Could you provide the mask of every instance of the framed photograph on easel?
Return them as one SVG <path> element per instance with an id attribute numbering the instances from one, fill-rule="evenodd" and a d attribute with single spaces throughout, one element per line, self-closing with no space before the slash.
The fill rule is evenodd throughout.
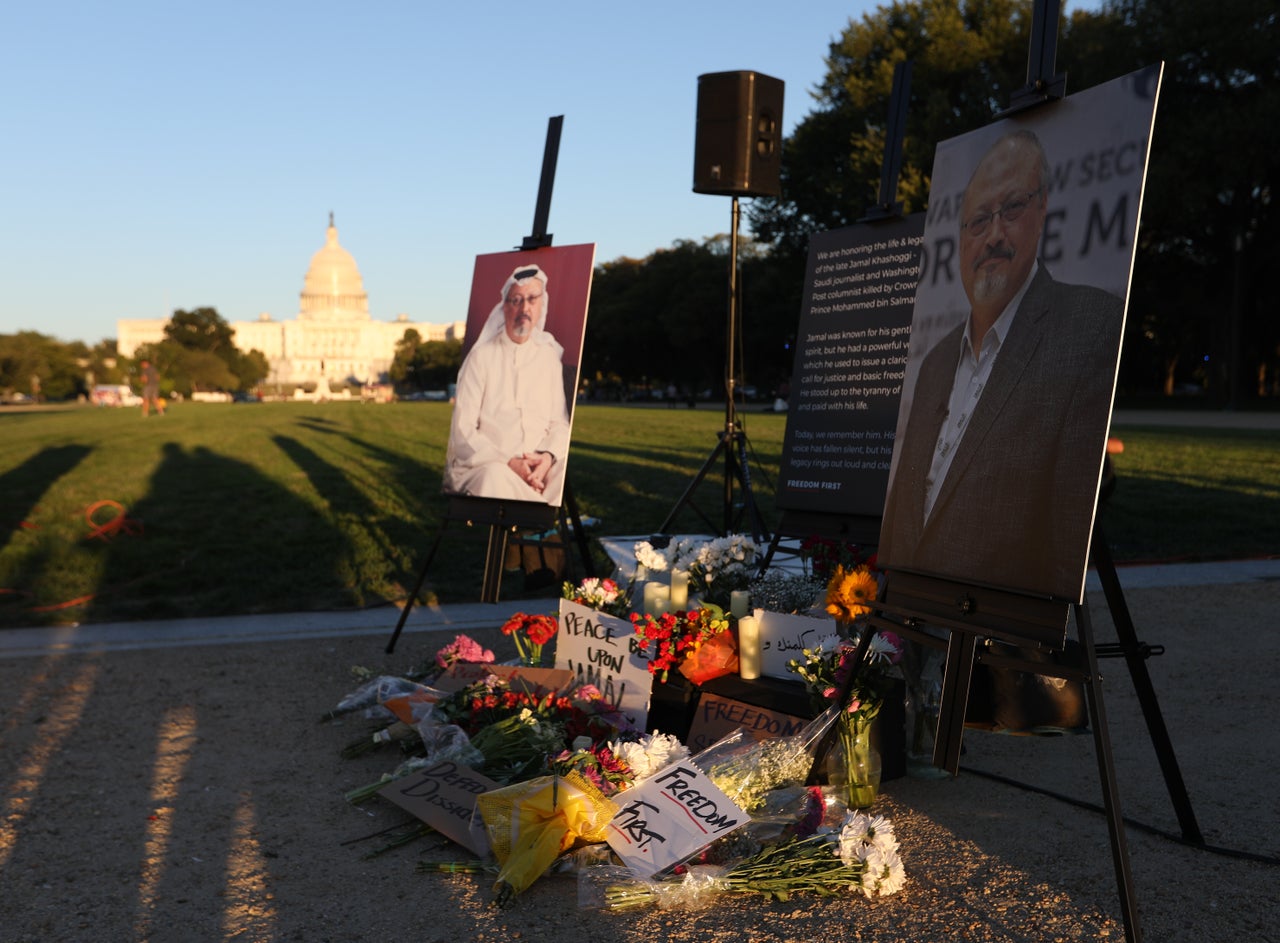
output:
<path id="1" fill-rule="evenodd" d="M 442 487 L 445 494 L 559 506 L 563 497 L 573 410 L 593 270 L 594 244 L 480 255 L 476 261 Z"/>
<path id="2" fill-rule="evenodd" d="M 1159 72 L 1153 67 L 938 144 L 924 236 L 925 260 L 918 286 L 880 545 L 881 566 L 1080 603 L 1118 365 Z"/>

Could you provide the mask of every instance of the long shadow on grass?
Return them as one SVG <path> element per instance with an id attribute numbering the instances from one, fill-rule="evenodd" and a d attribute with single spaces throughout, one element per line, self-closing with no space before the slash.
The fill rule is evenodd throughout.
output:
<path id="1" fill-rule="evenodd" d="M 434 525 L 439 516 L 431 507 L 432 501 L 438 509 L 443 506 L 441 487 L 442 483 L 442 468 L 413 460 L 401 453 L 352 435 L 341 429 L 312 424 L 308 418 L 299 422 L 310 431 L 339 437 L 362 450 L 388 468 L 399 489 L 411 518 Z"/>
<path id="2" fill-rule="evenodd" d="M 150 482 L 150 491 L 129 512 L 145 525 L 141 536 L 117 538 L 103 549 L 108 558 L 99 592 L 89 611 L 90 620 L 178 618 L 261 612 L 302 611 L 353 604 L 338 577 L 343 561 L 343 537 L 307 503 L 245 463 L 199 448 L 189 452 L 169 442 Z"/>
<path id="3" fill-rule="evenodd" d="M 1254 480 L 1228 482 L 1228 487 L 1180 482 L 1163 473 L 1130 473 L 1119 478 L 1113 495 L 1099 506 L 1099 522 L 1117 561 L 1175 562 L 1275 555 L 1280 528 L 1280 503 L 1272 488 Z M 1245 486 L 1261 493 L 1245 493 Z"/>
<path id="4" fill-rule="evenodd" d="M 357 554 L 365 543 L 371 544 L 376 553 L 376 559 L 367 559 L 360 568 L 362 578 L 358 581 L 365 587 L 378 583 L 389 581 L 404 583 L 410 579 L 413 564 L 412 550 L 423 542 L 422 530 L 413 523 L 384 513 L 345 473 L 294 438 L 278 435 L 272 439 L 308 477 L 314 487 L 326 500 L 336 516 L 347 522 L 353 553 Z M 367 566 L 383 572 L 362 573 Z M 394 567 L 389 573 L 382 569 L 388 562 Z M 355 530 L 363 531 L 364 539 L 360 539 Z"/>
<path id="5" fill-rule="evenodd" d="M 677 467 L 654 465 L 655 455 L 662 457 L 659 451 L 591 445 L 572 451 L 567 471 L 582 513 L 600 518 L 602 533 L 652 533 L 676 507 L 715 446 L 712 441 L 706 453 L 668 450 L 666 455 L 679 455 Z M 721 454 L 690 497 L 689 506 L 682 507 L 671 524 L 673 532 L 700 533 L 717 529 L 723 518 L 724 461 Z M 772 524 L 772 492 L 755 485 L 752 492 L 768 524 Z M 740 498 L 741 494 L 735 483 L 735 497 Z M 709 519 L 704 521 L 697 511 Z"/>
<path id="6" fill-rule="evenodd" d="M 0 476 L 0 552 L 4 549 L 15 531 L 30 523 L 27 519 L 32 516 L 41 497 L 62 477 L 87 457 L 92 450 L 84 446 L 75 445 L 43 449 L 15 468 Z"/>

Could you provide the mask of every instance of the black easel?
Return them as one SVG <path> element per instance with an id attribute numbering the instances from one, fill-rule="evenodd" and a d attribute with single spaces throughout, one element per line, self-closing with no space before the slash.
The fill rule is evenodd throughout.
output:
<path id="1" fill-rule="evenodd" d="M 738 237 L 740 213 L 738 195 L 732 196 L 729 265 L 728 313 L 726 334 L 725 413 L 724 427 L 719 431 L 715 447 L 659 528 L 659 533 L 669 533 L 674 520 L 681 509 L 687 506 L 722 536 L 737 531 L 744 513 L 749 517 L 752 537 L 758 542 L 769 540 L 770 534 L 752 492 L 746 432 L 736 414 L 736 375 L 735 360 L 740 322 L 740 300 L 738 290 Z M 722 522 L 719 528 L 692 502 L 692 495 L 723 454 L 724 462 Z M 742 495 L 742 508 L 734 515 L 734 496 L 735 482 Z"/>
<path id="2" fill-rule="evenodd" d="M 811 535 L 869 548 L 878 544 L 881 524 L 881 515 L 834 514 L 783 507 L 780 511 L 779 523 L 760 562 L 757 572 L 762 576 L 768 569 L 783 539 L 801 540 Z M 903 204 L 895 199 L 900 175 L 911 79 L 912 62 L 908 60 L 896 64 L 890 99 L 878 202 L 867 210 L 858 223 L 875 223 L 902 219 Z"/>
<path id="3" fill-rule="evenodd" d="M 1125 657 L 1185 840 L 1203 843 L 1144 662 L 1156 649 L 1138 640 L 1095 512 L 1091 547 L 1092 561 L 1100 577 L 1120 642 L 1113 646 L 1096 646 L 1087 604 L 1014 592 L 1002 588 L 955 581 L 935 575 L 899 570 L 889 572 L 882 598 L 878 601 L 858 645 L 853 669 L 846 679 L 839 696 L 847 701 L 861 671 L 874 634 L 887 630 L 946 653 L 941 704 L 934 753 L 934 765 L 957 775 L 973 668 L 981 664 L 1074 681 L 1084 684 L 1127 943 L 1140 943 L 1142 938 L 1098 667 L 1099 655 L 1116 655 Z M 1054 72 L 1059 0 L 1037 0 L 1034 6 L 1027 86 L 1014 94 L 1010 108 L 996 117 L 1004 117 L 1063 97 L 1066 76 Z M 1047 651 L 1058 657 L 1053 665 L 987 643 L 1004 642 L 1021 649 Z M 1066 639 L 1068 617 L 1073 615 L 1080 647 L 1078 656 L 1070 657 Z M 820 745 L 809 776 L 813 778 L 828 748 L 829 738 Z M 1113 482 L 1108 465 L 1106 487 Z"/>
<path id="4" fill-rule="evenodd" d="M 570 530 L 576 539 L 586 576 L 595 576 L 595 569 L 575 499 L 566 479 L 561 507 L 525 502 L 456 495 L 451 496 L 442 523 L 386 648 L 387 653 L 392 653 L 424 582 L 446 528 L 450 523 L 487 524 L 489 529 L 480 602 L 497 602 L 507 547 L 511 544 L 570 547 Z M 546 231 L 556 168 L 563 116 L 553 116 L 549 121 L 532 234 L 523 239 L 520 249 L 527 250 L 550 247 L 554 236 Z M 527 529 L 543 532 L 555 527 L 559 534 L 559 543 L 511 537 Z"/>
<path id="5" fill-rule="evenodd" d="M 392 653 L 421 590 L 447 527 L 452 523 L 462 523 L 468 526 L 489 525 L 480 602 L 498 602 L 505 557 L 508 546 L 533 545 L 569 549 L 572 541 L 576 543 L 586 577 L 597 575 L 574 495 L 565 481 L 563 503 L 560 508 L 528 502 L 516 502 L 467 496 L 452 495 L 438 531 L 386 647 L 386 653 Z M 553 528 L 558 532 L 559 541 L 532 540 L 512 535 L 531 529 L 543 533 Z"/>

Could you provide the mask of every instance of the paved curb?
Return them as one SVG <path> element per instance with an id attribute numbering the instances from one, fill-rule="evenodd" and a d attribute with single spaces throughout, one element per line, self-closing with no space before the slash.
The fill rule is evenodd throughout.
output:
<path id="1" fill-rule="evenodd" d="M 42 628 L 23 628 L 0 631 L 0 658 L 34 657 L 55 653 L 119 651 L 252 642 L 267 642 L 382 635 L 389 641 L 402 611 L 396 606 L 353 611 L 276 614 Z M 1120 585 L 1127 590 L 1187 586 L 1228 585 L 1280 579 L 1280 558 L 1255 560 L 1118 567 Z M 432 606 L 415 606 L 404 626 L 404 634 L 439 632 L 463 633 L 499 627 L 515 611 L 550 611 L 557 601 L 549 598 Z M 1102 591 L 1096 572 L 1089 571 L 1085 582 L 1088 594 Z"/>

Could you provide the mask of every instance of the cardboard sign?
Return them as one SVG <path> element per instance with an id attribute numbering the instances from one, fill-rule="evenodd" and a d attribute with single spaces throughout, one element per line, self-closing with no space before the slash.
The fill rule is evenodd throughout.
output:
<path id="1" fill-rule="evenodd" d="M 752 738 L 758 740 L 795 735 L 809 722 L 803 718 L 757 706 L 703 691 L 685 744 L 695 753 L 708 747 L 739 727 L 745 729 Z"/>
<path id="2" fill-rule="evenodd" d="M 393 781 L 378 792 L 388 799 L 459 844 L 467 848 L 481 858 L 489 853 L 488 838 L 480 818 L 476 813 L 476 799 L 480 794 L 501 788 L 499 784 L 461 764 L 446 761 Z"/>
<path id="3" fill-rule="evenodd" d="M 642 877 L 649 877 L 690 857 L 719 837 L 747 823 L 751 817 L 734 803 L 693 763 L 685 761 L 670 766 L 615 798 L 621 807 L 609 824 L 608 844 L 630 869 Z"/>
<path id="4" fill-rule="evenodd" d="M 571 671 L 576 684 L 593 684 L 601 691 L 606 702 L 615 706 L 636 729 L 644 730 L 652 687 L 652 676 L 649 672 L 645 655 L 636 649 L 634 629 L 630 621 L 604 614 L 563 598 L 560 602 L 560 627 L 556 637 L 555 667 Z"/>
<path id="5" fill-rule="evenodd" d="M 453 693 L 492 674 L 507 682 L 513 690 L 527 692 L 539 697 L 551 693 L 565 693 L 574 686 L 574 674 L 559 669 L 482 663 L 456 662 L 434 682 L 433 686 L 442 691 Z"/>
<path id="6" fill-rule="evenodd" d="M 800 677 L 787 669 L 788 660 L 801 657 L 802 649 L 815 647 L 821 640 L 837 633 L 833 620 L 757 610 L 762 657 L 761 671 L 764 676 L 788 680 L 796 680 Z"/>

